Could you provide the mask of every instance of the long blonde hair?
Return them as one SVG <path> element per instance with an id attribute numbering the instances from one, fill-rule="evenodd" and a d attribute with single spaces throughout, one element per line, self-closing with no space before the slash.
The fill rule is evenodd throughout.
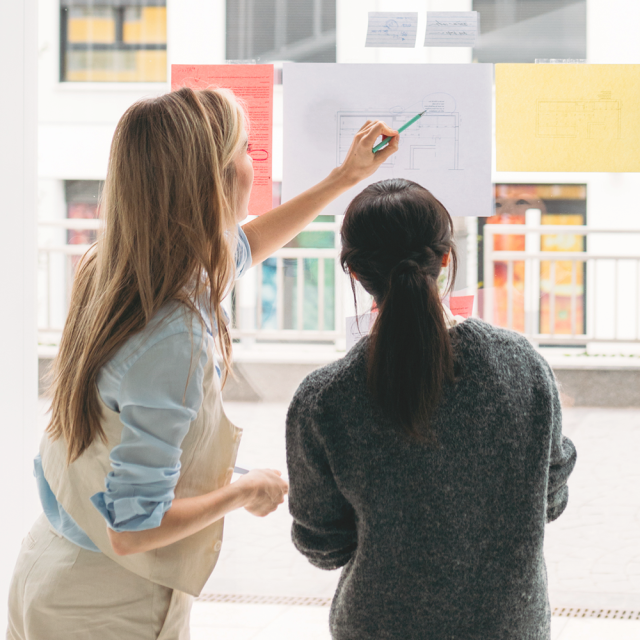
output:
<path id="1" fill-rule="evenodd" d="M 237 196 L 234 157 L 243 142 L 244 113 L 232 94 L 224 90 L 193 90 L 185 88 L 153 99 L 137 102 L 128 109 L 118 124 L 112 142 L 107 175 L 100 203 L 100 213 L 105 229 L 79 265 L 72 290 L 70 308 L 53 371 L 52 394 L 52 417 L 46 431 L 54 438 L 66 439 L 69 463 L 76 460 L 98 436 L 105 440 L 97 381 L 99 370 L 129 337 L 142 330 L 164 304 L 175 299 L 196 313 L 198 301 L 217 320 L 218 348 L 229 371 L 231 343 L 220 305 L 235 272 L 233 237 Z"/>

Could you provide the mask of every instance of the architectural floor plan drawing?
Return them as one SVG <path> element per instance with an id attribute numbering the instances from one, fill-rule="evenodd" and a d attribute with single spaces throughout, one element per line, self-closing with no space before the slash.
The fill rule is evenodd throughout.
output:
<path id="1" fill-rule="evenodd" d="M 399 150 L 382 166 L 386 168 L 397 167 L 409 171 L 459 169 L 459 115 L 455 110 L 455 100 L 449 94 L 433 94 L 424 99 L 418 108 L 427 111 L 421 118 L 402 133 Z M 343 111 L 337 113 L 337 151 L 336 166 L 342 164 L 354 136 L 367 120 L 382 120 L 396 130 L 417 114 L 412 111 L 391 110 L 386 112 L 354 111 Z"/>
<path id="2" fill-rule="evenodd" d="M 488 216 L 493 214 L 493 195 L 491 183 L 491 109 L 493 70 L 489 64 L 370 64 L 290 63 L 283 66 L 283 114 L 284 130 L 282 198 L 284 202 L 311 187 L 344 163 L 355 137 L 367 120 L 381 120 L 395 130 L 422 114 L 400 134 L 398 149 L 370 175 L 325 207 L 324 215 L 342 216 L 353 197 L 369 184 L 387 179 L 404 179 L 421 185 L 432 192 L 453 216 Z M 375 147 L 379 140 L 367 140 Z"/>
<path id="3" fill-rule="evenodd" d="M 640 64 L 496 64 L 495 68 L 496 126 L 496 171 L 555 172 L 640 172 Z"/>
<path id="4" fill-rule="evenodd" d="M 619 139 L 621 135 L 621 105 L 619 101 L 605 100 L 593 100 L 589 101 L 537 101 L 536 137 L 594 139 Z"/>

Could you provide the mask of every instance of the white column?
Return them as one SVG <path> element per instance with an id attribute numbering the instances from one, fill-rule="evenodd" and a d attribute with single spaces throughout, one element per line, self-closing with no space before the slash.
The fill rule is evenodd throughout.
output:
<path id="1" fill-rule="evenodd" d="M 587 0 L 587 61 L 592 64 L 640 64 L 640 39 L 637 34 L 640 21 L 640 3 L 626 0 Z M 587 178 L 587 219 L 590 226 L 599 227 L 640 228 L 640 220 L 637 214 L 637 195 L 640 190 L 640 173 L 592 173 Z M 633 238 L 615 235 L 589 239 L 589 250 L 616 253 L 631 253 L 638 250 L 633 244 Z M 635 318 L 635 297 L 638 293 L 637 284 L 630 282 L 626 286 L 631 295 L 620 300 L 618 308 L 622 318 Z M 598 314 L 597 331 L 600 336 L 612 335 L 614 329 L 611 314 L 604 306 L 592 309 L 594 314 Z M 603 273 L 590 284 L 597 289 L 594 299 L 607 300 L 611 298 L 611 279 Z M 589 345 L 588 351 L 597 353 L 620 352 L 620 345 L 601 345 Z M 625 290 L 625 282 L 616 283 L 620 292 Z M 627 345 L 624 352 L 631 352 L 631 347 Z"/>
<path id="2" fill-rule="evenodd" d="M 2 488 L 2 527 L 0 551 L 0 629 L 3 634 L 6 627 L 6 605 L 9 583 L 19 546 L 30 524 L 25 516 L 24 506 L 34 484 L 32 473 L 32 459 L 37 450 L 35 439 L 37 411 L 36 264 L 36 224 L 37 40 L 37 0 L 3 3 L 3 15 L 0 24 L 0 59 L 6 61 L 3 80 L 5 98 L 0 105 L 0 180 L 2 232 L 0 236 L 0 355 L 0 405 L 3 413 L 0 434 L 0 449 L 3 453 L 0 469 L 0 484 Z"/>
<path id="3" fill-rule="evenodd" d="M 167 0 L 167 34 L 168 64 L 219 64 L 224 63 L 226 56 L 226 5 L 225 0 Z"/>
<path id="4" fill-rule="evenodd" d="M 640 39 L 638 35 L 638 26 L 640 22 L 640 3 L 627 0 L 587 0 L 587 61 L 592 64 L 635 64 L 640 63 Z"/>

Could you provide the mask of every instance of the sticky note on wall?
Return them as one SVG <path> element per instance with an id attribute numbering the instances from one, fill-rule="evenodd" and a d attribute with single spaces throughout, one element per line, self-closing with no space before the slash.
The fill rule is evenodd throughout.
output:
<path id="1" fill-rule="evenodd" d="M 451 296 L 449 299 L 449 308 L 454 316 L 461 316 L 468 319 L 472 314 L 474 301 L 474 295 L 468 295 L 466 296 Z"/>
<path id="2" fill-rule="evenodd" d="M 496 85 L 496 146 L 498 171 L 577 171 L 632 172 L 640 171 L 640 65 L 530 64 L 497 64 L 495 69 Z"/>
<path id="3" fill-rule="evenodd" d="M 365 47 L 414 47 L 416 42 L 418 18 L 418 12 L 369 12 L 367 36 Z"/>
<path id="4" fill-rule="evenodd" d="M 479 27 L 479 19 L 477 11 L 464 12 L 460 11 L 440 12 L 429 12 L 427 14 L 427 26 L 424 46 L 431 47 L 473 47 L 477 38 Z"/>

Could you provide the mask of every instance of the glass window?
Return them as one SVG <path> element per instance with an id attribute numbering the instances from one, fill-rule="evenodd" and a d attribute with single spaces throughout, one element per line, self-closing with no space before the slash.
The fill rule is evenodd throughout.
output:
<path id="1" fill-rule="evenodd" d="M 227 35 L 226 54 L 227 60 L 253 60 L 264 62 L 275 60 L 284 60 L 302 62 L 336 62 L 336 0 L 227 0 L 226 7 Z"/>
<path id="2" fill-rule="evenodd" d="M 480 32 L 474 51 L 474 57 L 478 62 L 499 63 L 533 63 L 537 59 L 586 59 L 586 0 L 473 0 L 473 9 L 479 12 L 481 17 Z"/>
<path id="3" fill-rule="evenodd" d="M 62 0 L 60 22 L 61 34 L 60 77 L 61 81 L 84 82 L 165 82 L 167 78 L 166 0 L 99 0 L 95 3 L 90 0 Z"/>

